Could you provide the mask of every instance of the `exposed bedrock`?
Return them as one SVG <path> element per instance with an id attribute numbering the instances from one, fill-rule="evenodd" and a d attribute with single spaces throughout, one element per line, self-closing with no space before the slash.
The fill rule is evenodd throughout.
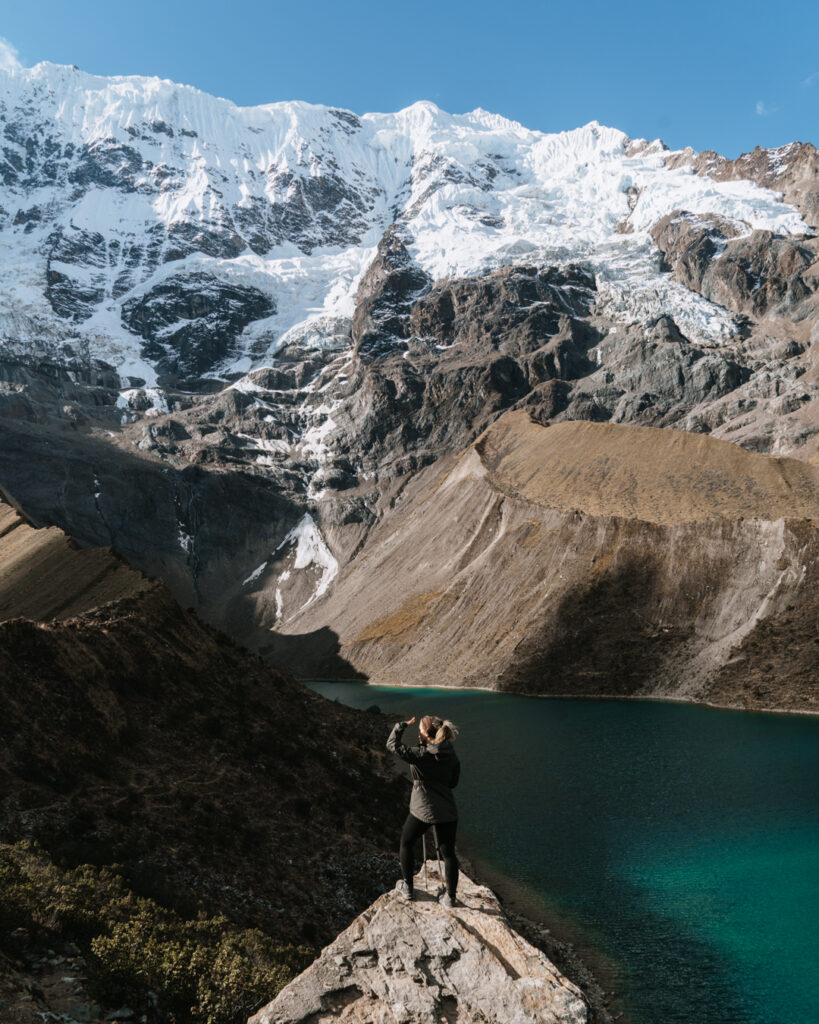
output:
<path id="1" fill-rule="evenodd" d="M 351 329 L 352 342 L 359 357 L 366 360 L 386 354 L 393 350 L 397 339 L 406 339 L 409 335 L 409 316 L 414 300 L 431 285 L 430 277 L 413 262 L 399 231 L 391 226 L 379 241 L 376 255 L 362 279 L 356 295 L 356 306 Z"/>
<path id="2" fill-rule="evenodd" d="M 603 336 L 591 354 L 595 364 L 593 370 L 576 382 L 556 387 L 552 385 L 536 389 L 525 403 L 542 420 L 571 420 L 578 419 L 659 426 L 684 425 L 693 411 L 735 391 L 750 375 L 750 370 L 734 359 L 731 351 L 705 350 L 691 344 L 681 333 L 671 317 L 662 317 L 646 329 L 618 328 Z"/>
<path id="3" fill-rule="evenodd" d="M 197 606 L 206 619 L 250 641 L 255 625 L 246 619 L 227 623 L 230 611 L 225 601 L 234 584 L 239 591 L 246 567 L 261 563 L 300 518 L 303 510 L 286 491 L 270 488 L 263 477 L 189 465 L 176 467 L 142 452 L 115 447 L 96 437 L 78 438 L 70 426 L 60 431 L 35 423 L 4 423 L 0 456 L 0 478 L 5 488 L 37 525 L 58 524 L 85 544 L 114 547 L 131 565 L 165 581 L 181 603 Z"/>
<path id="4" fill-rule="evenodd" d="M 367 355 L 353 361 L 352 388 L 332 420 L 343 428 L 333 439 L 349 452 L 362 451 L 361 465 L 370 473 L 387 460 L 411 468 L 428 461 L 430 453 L 456 450 L 509 406 L 524 405 L 541 419 L 582 419 L 679 427 L 728 437 L 752 449 L 811 457 L 819 424 L 819 386 L 812 363 L 816 268 L 813 241 L 777 239 L 758 232 L 749 239 L 737 239 L 729 262 L 719 262 L 727 240 L 737 231 L 731 224 L 680 213 L 659 224 L 655 233 L 682 283 L 695 289 L 714 278 L 714 289 L 733 290 L 735 300 L 719 296 L 739 312 L 743 330 L 719 346 L 696 344 L 686 337 L 669 314 L 645 324 L 617 324 L 597 314 L 595 279 L 580 267 L 546 268 L 518 265 L 478 276 L 438 282 L 424 290 L 422 276 L 412 272 L 401 241 L 390 231 L 360 289 L 353 333 L 358 342 L 376 342 L 377 359 Z M 319 379 L 331 395 L 335 391 L 326 376 Z M 778 303 L 776 315 L 766 311 L 771 303 Z"/>
<path id="5" fill-rule="evenodd" d="M 765 622 L 802 613 L 819 586 L 819 471 L 794 460 L 766 458 L 709 438 L 685 433 L 575 422 L 543 427 L 518 411 L 504 416 L 461 456 L 447 459 L 419 474 L 404 491 L 402 500 L 375 528 L 332 592 L 286 625 L 287 631 L 306 632 L 325 622 L 340 636 L 343 656 L 377 682 L 489 687 L 547 694 L 663 695 L 752 706 L 815 707 L 819 652 L 811 633 L 793 639 L 814 676 L 804 673 L 798 686 L 788 674 L 795 651 L 762 640 Z M 721 673 L 738 657 L 762 672 L 754 687 L 722 693 Z"/>
<path id="6" fill-rule="evenodd" d="M 559 331 L 563 317 L 578 319 L 588 316 L 594 299 L 595 286 L 593 276 L 577 267 L 560 268 L 540 268 L 524 265 L 507 268 L 489 275 L 440 282 L 414 304 L 411 321 L 412 334 L 420 338 L 433 336 L 441 346 L 465 345 L 474 348 L 491 348 L 511 356 L 527 356 L 541 348 L 545 339 L 554 337 Z"/>
<path id="7" fill-rule="evenodd" d="M 541 953 L 511 927 L 493 893 L 462 874 L 458 893 L 461 906 L 447 911 L 425 890 L 422 872 L 416 876 L 416 902 L 405 902 L 394 892 L 382 895 L 324 950 L 318 959 L 251 1019 L 250 1024 L 329 1024 L 334 1021 L 365 1021 L 380 1024 L 407 1024 L 411 1022 L 456 1021 L 460 1024 L 526 1024 L 535 1020 L 544 1024 L 587 1024 L 590 1011 L 580 991 Z M 427 864 L 430 886 L 440 881 L 434 864 Z"/>
<path id="8" fill-rule="evenodd" d="M 361 285 L 352 329 L 357 354 L 348 395 L 333 419 L 341 427 L 333 448 L 360 458 L 367 471 L 409 455 L 408 466 L 422 464 L 444 451 L 456 449 L 471 441 L 498 413 L 520 401 L 539 384 L 555 378 L 583 374 L 591 367 L 585 354 L 599 335 L 579 318 L 587 315 L 595 293 L 592 276 L 577 268 L 561 270 L 518 265 L 475 278 L 456 279 L 424 289 L 424 279 L 406 264 L 406 251 L 394 233 L 387 232 L 386 242 Z"/>
<path id="9" fill-rule="evenodd" d="M 236 340 L 247 324 L 275 313 L 275 303 L 258 289 L 228 283 L 206 273 L 177 274 L 157 285 L 141 297 L 128 300 L 122 307 L 122 321 L 127 328 L 144 339 L 143 356 L 155 365 L 162 381 L 171 385 L 192 381 L 213 371 L 227 358 L 235 353 Z"/>
<path id="10" fill-rule="evenodd" d="M 652 236 L 676 280 L 721 306 L 756 319 L 772 313 L 800 320 L 816 315 L 816 302 L 810 302 L 819 286 L 819 241 L 812 238 L 795 239 L 776 236 L 767 231 L 757 231 L 737 239 L 735 226 L 717 218 L 676 211 L 660 220 L 652 230 Z"/>

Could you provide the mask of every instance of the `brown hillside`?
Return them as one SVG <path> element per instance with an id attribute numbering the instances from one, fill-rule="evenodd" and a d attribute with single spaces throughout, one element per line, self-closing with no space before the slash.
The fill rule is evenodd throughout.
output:
<path id="1" fill-rule="evenodd" d="M 575 421 L 553 424 L 546 429 L 531 420 L 525 412 L 514 412 L 503 417 L 478 440 L 476 447 L 496 489 L 544 507 L 568 511 L 581 510 L 595 515 L 618 516 L 669 525 L 717 518 L 742 519 L 819 518 L 819 468 L 794 459 L 765 456 L 704 435 L 675 430 Z"/>
<path id="2" fill-rule="evenodd" d="M 158 585 L 130 568 L 108 548 L 81 548 L 57 527 L 35 529 L 12 507 L 0 500 L 0 621 L 17 617 L 44 620 L 56 618 L 65 619 L 114 600 L 137 595 Z"/>
<path id="3" fill-rule="evenodd" d="M 327 625 L 340 636 L 342 656 L 377 683 L 474 686 L 547 694 L 664 696 L 756 707 L 819 708 L 819 629 L 811 596 L 819 590 L 819 531 L 816 524 L 817 470 L 800 463 L 758 455 L 706 437 L 674 431 L 575 422 L 543 427 L 517 412 L 501 417 L 471 448 L 416 475 L 326 596 L 286 624 L 296 634 Z M 728 677 L 721 669 L 741 657 L 743 670 Z M 757 685 L 757 667 L 764 672 L 765 685 Z"/>

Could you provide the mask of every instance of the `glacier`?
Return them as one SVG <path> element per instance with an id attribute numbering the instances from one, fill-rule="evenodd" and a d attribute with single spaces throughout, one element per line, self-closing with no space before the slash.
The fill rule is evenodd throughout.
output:
<path id="1" fill-rule="evenodd" d="M 596 275 L 599 305 L 610 318 L 628 324 L 669 313 L 691 341 L 715 345 L 736 331 L 731 314 L 670 279 L 648 231 L 661 217 L 677 209 L 722 217 L 741 234 L 764 228 L 783 235 L 810 233 L 801 217 L 780 195 L 745 181 L 718 182 L 666 164 L 668 152 L 661 143 L 638 140 L 595 122 L 558 134 L 544 134 L 480 109 L 455 116 L 424 100 L 396 113 L 363 114 L 293 101 L 247 108 L 158 78 L 93 76 L 71 67 L 45 64 L 0 71 L 0 108 L 3 162 L 0 171 L 0 250 L 5 284 L 0 300 L 0 343 L 84 346 L 119 372 L 125 395 L 135 386 L 155 388 L 191 322 L 213 332 L 213 307 L 194 316 L 206 278 L 235 290 L 238 315 L 229 323 L 237 338 L 196 371 L 227 386 L 256 368 L 274 364 L 278 350 L 292 342 L 332 352 L 347 347 L 356 291 L 386 228 L 397 223 L 412 259 L 434 280 L 478 274 L 515 263 L 542 265 L 581 264 Z M 182 314 L 170 324 L 145 323 L 145 312 L 165 288 L 182 294 Z"/>

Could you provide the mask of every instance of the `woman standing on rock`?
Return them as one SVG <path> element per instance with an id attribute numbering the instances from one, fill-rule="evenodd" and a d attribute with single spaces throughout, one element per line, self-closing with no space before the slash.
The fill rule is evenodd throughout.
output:
<path id="1" fill-rule="evenodd" d="M 413 900 L 414 856 L 414 844 L 432 826 L 436 828 L 438 842 L 445 866 L 446 890 L 440 902 L 447 907 L 455 906 L 459 867 L 455 851 L 455 839 L 457 823 L 457 809 L 452 791 L 457 784 L 460 773 L 460 764 L 452 743 L 458 731 L 452 722 L 432 716 L 425 716 L 419 723 L 419 746 L 409 747 L 400 742 L 405 729 L 416 721 L 414 716 L 407 722 L 399 722 L 393 728 L 387 742 L 387 749 L 409 764 L 413 781 L 409 813 L 403 828 L 400 847 L 400 861 L 403 878 L 396 885 L 398 892 L 409 900 Z"/>

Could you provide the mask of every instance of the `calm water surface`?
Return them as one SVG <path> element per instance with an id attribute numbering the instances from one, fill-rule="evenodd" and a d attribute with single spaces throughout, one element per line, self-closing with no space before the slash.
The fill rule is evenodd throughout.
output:
<path id="1" fill-rule="evenodd" d="M 582 951 L 591 949 L 630 1018 L 640 1024 L 819 1024 L 819 718 L 721 711 L 701 707 L 653 702 L 547 700 L 482 692 L 378 687 L 355 683 L 313 683 L 318 692 L 358 708 L 376 705 L 397 718 L 433 713 L 452 718 L 462 729 L 457 748 L 464 767 L 458 793 L 461 845 L 572 937 Z"/>

